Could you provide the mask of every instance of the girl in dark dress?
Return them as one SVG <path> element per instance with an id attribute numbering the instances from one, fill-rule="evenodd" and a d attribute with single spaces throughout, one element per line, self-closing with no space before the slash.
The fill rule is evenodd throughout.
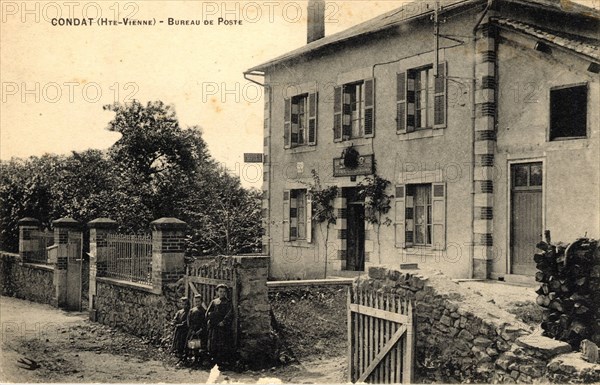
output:
<path id="1" fill-rule="evenodd" d="M 183 359 L 185 356 L 187 346 L 188 326 L 188 315 L 190 307 L 187 297 L 181 297 L 180 300 L 180 305 L 183 307 L 176 313 L 172 323 L 175 329 L 174 332 L 172 349 L 175 353 L 178 358 Z"/>
<path id="2" fill-rule="evenodd" d="M 216 362 L 221 363 L 227 362 L 232 350 L 232 340 L 231 342 L 233 311 L 232 305 L 228 297 L 228 287 L 223 284 L 217 285 L 217 298 L 212 301 L 207 309 L 206 314 L 208 333 L 208 350 L 211 356 Z"/>

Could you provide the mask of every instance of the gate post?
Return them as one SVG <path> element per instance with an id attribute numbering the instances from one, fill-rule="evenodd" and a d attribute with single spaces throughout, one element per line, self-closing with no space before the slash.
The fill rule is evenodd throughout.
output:
<path id="1" fill-rule="evenodd" d="M 152 281 L 153 291 L 157 294 L 162 294 L 163 284 L 175 281 L 181 278 L 185 273 L 185 263 L 184 259 L 185 243 L 185 230 L 187 227 L 187 223 L 175 218 L 160 218 L 150 223 L 152 230 Z"/>
<path id="2" fill-rule="evenodd" d="M 31 233 L 36 230 L 40 230 L 40 221 L 34 218 L 27 217 L 21 219 L 18 221 L 19 231 L 19 254 L 23 262 L 27 262 L 31 257 L 36 255 L 40 250 L 40 243 L 38 239 L 33 237 Z"/>
<path id="3" fill-rule="evenodd" d="M 90 230 L 90 259 L 89 282 L 89 293 L 88 297 L 89 303 L 88 305 L 89 319 L 96 322 L 96 312 L 94 304 L 96 293 L 96 276 L 103 276 L 106 270 L 107 244 L 107 235 L 114 232 L 117 228 L 117 222 L 109 218 L 98 218 L 88 222 L 87 226 Z"/>
<path id="4" fill-rule="evenodd" d="M 57 253 L 57 257 L 54 269 L 54 280 L 56 305 L 60 307 L 67 305 L 67 275 L 68 253 L 68 246 L 69 232 L 78 232 L 81 225 L 79 222 L 71 218 L 64 217 L 52 222 L 54 229 L 54 244 L 58 246 Z"/>

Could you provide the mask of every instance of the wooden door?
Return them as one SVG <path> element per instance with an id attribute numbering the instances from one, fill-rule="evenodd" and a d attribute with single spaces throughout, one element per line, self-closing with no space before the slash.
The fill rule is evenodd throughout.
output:
<path id="1" fill-rule="evenodd" d="M 542 162 L 514 164 L 511 167 L 511 232 L 510 236 L 511 258 L 511 274 L 532 275 L 536 272 L 533 256 L 536 251 L 536 244 L 542 239 L 543 233 L 542 213 L 543 195 L 542 187 L 543 173 Z"/>
<path id="2" fill-rule="evenodd" d="M 347 231 L 346 270 L 355 271 L 364 271 L 365 265 L 365 252 L 364 248 L 365 242 L 365 213 L 364 202 L 357 200 L 356 189 L 347 189 L 346 193 L 347 205 Z"/>
<path id="3" fill-rule="evenodd" d="M 69 237 L 67 245 L 67 287 L 66 308 L 69 310 L 82 311 L 82 274 L 83 276 L 82 245 L 83 241 L 81 233 L 69 233 Z"/>

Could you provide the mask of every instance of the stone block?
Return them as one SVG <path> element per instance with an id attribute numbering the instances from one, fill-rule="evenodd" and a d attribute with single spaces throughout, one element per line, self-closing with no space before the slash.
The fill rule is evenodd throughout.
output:
<path id="1" fill-rule="evenodd" d="M 508 370 L 509 366 L 509 365 L 518 360 L 517 356 L 511 352 L 504 352 L 496 361 L 496 365 L 504 370 Z"/>
<path id="2" fill-rule="evenodd" d="M 484 337 L 480 337 L 480 336 L 473 340 L 473 344 L 476 346 L 487 348 L 488 347 L 493 343 L 490 339 Z"/>
<path id="3" fill-rule="evenodd" d="M 475 338 L 474 337 L 471 333 L 464 329 L 459 333 L 458 337 L 465 340 L 471 341 Z"/>
<path id="4" fill-rule="evenodd" d="M 440 322 L 443 325 L 447 326 L 451 326 L 452 324 L 453 323 L 451 318 L 445 315 L 441 317 Z"/>
<path id="5" fill-rule="evenodd" d="M 380 266 L 371 266 L 373 267 L 369 267 L 368 272 L 369 278 L 380 280 L 384 280 L 386 277 L 388 273 L 388 269 L 384 267 Z"/>
<path id="6" fill-rule="evenodd" d="M 545 372 L 545 366 L 543 365 L 521 365 L 519 371 L 520 369 L 520 372 L 534 378 L 538 378 L 542 376 Z"/>
<path id="7" fill-rule="evenodd" d="M 568 343 L 537 335 L 522 336 L 516 340 L 516 344 L 526 349 L 530 349 L 536 352 L 540 352 L 545 358 L 551 358 L 557 355 L 570 352 L 572 349 Z"/>

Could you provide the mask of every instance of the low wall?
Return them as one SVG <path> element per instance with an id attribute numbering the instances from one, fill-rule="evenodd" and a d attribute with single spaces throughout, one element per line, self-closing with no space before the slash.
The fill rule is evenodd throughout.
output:
<path id="1" fill-rule="evenodd" d="M 172 332 L 169 324 L 177 310 L 178 300 L 183 294 L 183 285 L 176 284 L 165 286 L 162 294 L 156 294 L 152 292 L 152 288 L 141 285 L 100 277 L 96 277 L 95 316 L 97 322 L 121 329 L 131 334 L 146 338 L 155 343 L 159 343 L 163 339 L 168 339 Z"/>
<path id="2" fill-rule="evenodd" d="M 56 305 L 54 281 L 54 268 L 51 266 L 23 263 L 21 257 L 17 254 L 0 252 L 0 283 L 2 295 L 9 296 L 46 304 Z"/>
<path id="3" fill-rule="evenodd" d="M 450 280 L 440 272 L 417 270 L 400 271 L 392 267 L 377 266 L 370 268 L 368 277 L 358 278 L 355 284 L 389 293 L 395 293 L 414 300 L 417 318 L 416 355 L 416 378 L 418 382 L 441 382 L 518 383 L 531 383 L 538 379 L 544 382 L 558 380 L 565 383 L 564 375 L 555 361 L 572 350 L 568 344 L 537 335 L 532 335 L 527 326 L 509 313 L 488 302 L 482 297 Z M 567 379 L 579 380 L 588 376 L 578 369 L 568 369 Z"/>

